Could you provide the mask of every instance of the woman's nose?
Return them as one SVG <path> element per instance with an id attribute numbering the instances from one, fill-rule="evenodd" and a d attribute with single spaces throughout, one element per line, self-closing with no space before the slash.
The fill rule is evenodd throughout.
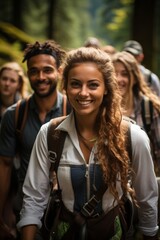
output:
<path id="1" fill-rule="evenodd" d="M 88 93 L 88 88 L 85 86 L 83 86 L 80 91 L 79 94 L 81 96 L 86 96 L 90 93 Z"/>

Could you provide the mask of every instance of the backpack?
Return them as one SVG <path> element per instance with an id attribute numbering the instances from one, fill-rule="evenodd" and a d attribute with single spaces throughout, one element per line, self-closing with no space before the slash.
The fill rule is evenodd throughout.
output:
<path id="1" fill-rule="evenodd" d="M 55 191 L 53 188 L 53 183 L 55 178 L 55 174 L 57 171 L 67 132 L 60 130 L 54 128 L 61 123 L 66 117 L 58 117 L 60 118 L 53 119 L 48 126 L 47 139 L 49 157 L 51 164 L 50 171 L 50 175 L 51 191 L 47 207 L 42 220 L 42 227 L 41 232 L 44 239 L 50 239 L 50 233 L 54 234 L 57 228 L 58 224 L 59 217 L 62 215 L 67 222 L 69 214 L 66 210 L 63 205 L 61 201 L 61 191 L 59 187 Z M 126 234 L 129 231 L 133 217 L 133 205 L 130 199 L 125 197 L 124 202 L 125 200 L 125 207 L 119 211 L 119 208 L 118 206 L 114 208 L 107 214 L 103 215 L 99 217 L 98 222 L 96 218 L 86 218 L 87 230 L 91 239 L 97 239 L 98 235 L 103 240 L 103 233 L 106 232 L 106 221 L 110 223 L 110 227 L 108 224 L 108 229 L 112 229 L 111 225 L 113 224 L 111 220 L 115 221 L 116 214 L 119 212 L 119 216 L 121 220 L 122 228 Z M 83 207 L 81 210 L 84 216 L 88 217 L 88 212 L 92 212 L 95 208 L 97 204 L 97 199 L 101 199 L 102 196 L 108 187 L 102 185 L 101 189 L 96 192 L 93 199 L 93 195 L 89 200 Z M 130 129 L 130 124 L 136 122 L 126 117 L 124 119 L 125 124 L 126 138 L 126 145 L 130 159 L 132 154 L 131 142 Z M 72 238 L 76 231 L 74 227 L 73 230 L 67 231 L 66 239 L 72 239 Z M 81 226 L 83 220 L 83 216 L 81 220 L 79 217 L 78 223 Z M 72 219 L 69 224 L 75 224 Z M 70 215 L 69 219 L 75 218 Z M 122 236 L 122 239 L 126 239 L 125 236 Z M 106 234 L 110 234 L 113 232 L 109 232 Z M 124 217 L 124 215 L 127 219 L 127 222 Z M 87 212 L 87 216 L 85 215 Z"/>
<path id="2" fill-rule="evenodd" d="M 141 114 L 144 127 L 145 130 L 148 136 L 151 137 L 150 135 L 151 131 L 151 125 L 153 121 L 153 105 L 151 101 L 150 101 L 148 97 L 143 95 L 143 97 L 141 103 Z"/>
<path id="3" fill-rule="evenodd" d="M 150 88 L 152 84 L 152 73 L 149 69 L 145 68 L 144 69 L 142 72 L 146 80 L 146 81 L 147 84 Z"/>

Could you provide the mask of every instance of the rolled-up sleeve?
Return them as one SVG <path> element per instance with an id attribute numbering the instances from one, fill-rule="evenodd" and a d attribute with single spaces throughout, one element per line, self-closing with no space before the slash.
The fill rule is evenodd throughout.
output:
<path id="1" fill-rule="evenodd" d="M 146 134 L 139 126 L 136 125 L 131 127 L 132 152 L 132 164 L 134 172 L 133 182 L 133 186 L 135 190 L 137 199 L 139 205 L 138 212 L 138 216 L 139 220 L 138 227 L 141 232 L 145 235 L 152 236 L 156 234 L 158 230 L 157 220 L 158 218 L 158 186 L 155 174 L 154 169 L 153 161 L 151 155 L 149 138 Z"/>
<path id="2" fill-rule="evenodd" d="M 20 220 L 18 224 L 17 225 L 18 229 L 24 226 L 33 224 L 38 226 L 40 229 L 41 225 L 41 219 L 43 215 L 48 201 L 50 190 L 49 179 L 49 175 L 50 163 L 48 159 L 47 138 L 47 129 L 48 123 L 42 126 L 38 134 L 31 153 L 30 161 L 23 187 L 24 198 L 23 199 L 23 205 L 20 216 Z"/>

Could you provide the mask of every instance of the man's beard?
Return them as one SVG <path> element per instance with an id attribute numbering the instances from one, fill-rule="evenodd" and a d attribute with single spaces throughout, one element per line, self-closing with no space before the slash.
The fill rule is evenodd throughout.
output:
<path id="1" fill-rule="evenodd" d="M 51 86 L 48 92 L 44 93 L 39 93 L 36 88 L 34 84 L 33 86 L 31 83 L 31 86 L 37 96 L 41 98 L 45 98 L 53 94 L 53 91 L 54 93 L 57 87 L 57 82 L 56 80 L 53 84 L 52 82 L 52 86 L 50 83 L 50 87 Z M 49 83 L 51 82 L 50 80 Z"/>

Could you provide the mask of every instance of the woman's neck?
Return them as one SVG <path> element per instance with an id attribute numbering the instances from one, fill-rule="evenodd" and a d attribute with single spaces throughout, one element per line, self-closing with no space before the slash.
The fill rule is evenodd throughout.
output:
<path id="1" fill-rule="evenodd" d="M 129 117 L 132 113 L 134 110 L 134 102 L 133 98 L 123 98 L 122 102 L 122 106 L 124 110 L 124 115 L 128 116 Z"/>
<path id="2" fill-rule="evenodd" d="M 88 140 L 95 139 L 97 135 L 96 121 L 92 118 L 90 118 L 86 116 L 79 116 L 81 117 L 76 116 L 75 118 L 76 124 L 77 133 L 83 138 L 87 140 L 88 138 Z"/>

